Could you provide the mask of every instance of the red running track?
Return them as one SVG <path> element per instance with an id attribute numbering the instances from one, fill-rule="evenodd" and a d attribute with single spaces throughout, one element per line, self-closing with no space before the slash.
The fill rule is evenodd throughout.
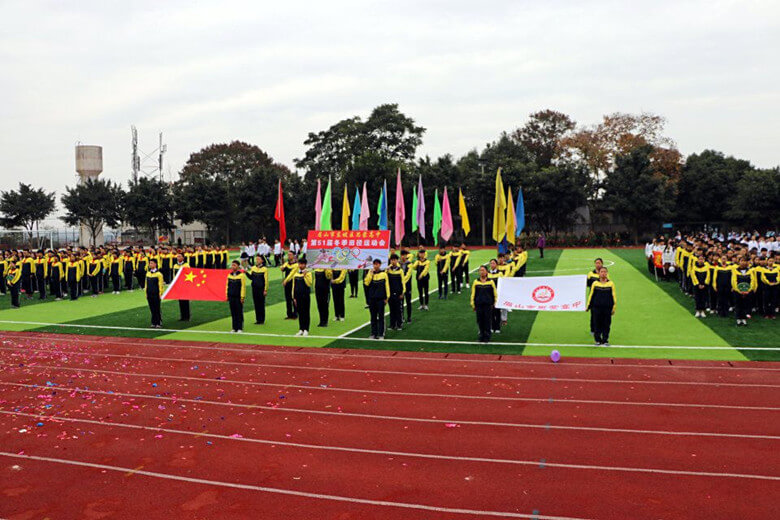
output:
<path id="1" fill-rule="evenodd" d="M 0 332 L 0 519 L 59 518 L 331 518 L 336 519 L 543 518 L 772 518 L 780 490 L 780 364 L 567 359 L 557 365 L 538 358 L 305 349 Z"/>

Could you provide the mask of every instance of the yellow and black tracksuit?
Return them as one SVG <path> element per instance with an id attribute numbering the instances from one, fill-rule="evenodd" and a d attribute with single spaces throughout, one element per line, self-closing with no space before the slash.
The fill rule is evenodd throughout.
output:
<path id="1" fill-rule="evenodd" d="M 180 321 L 188 321 L 191 319 L 190 300 L 178 300 L 180 313 Z M 173 264 L 172 271 L 174 278 L 182 268 L 187 268 L 190 266 L 185 262 L 180 263 L 176 262 Z"/>
<path id="2" fill-rule="evenodd" d="M 724 317 L 728 316 L 730 305 L 731 307 L 732 291 L 731 283 L 734 269 L 734 265 L 720 265 L 715 267 L 711 279 L 711 283 L 714 290 L 717 310 L 719 316 Z"/>
<path id="3" fill-rule="evenodd" d="M 708 288 L 711 281 L 711 272 L 710 265 L 705 262 L 701 263 L 695 262 L 691 267 L 690 273 L 695 301 L 695 308 L 697 312 L 702 312 L 711 306 L 708 301 L 709 292 Z"/>
<path id="4" fill-rule="evenodd" d="M 343 321 L 345 317 L 345 295 L 347 272 L 346 270 L 339 270 L 333 273 L 333 278 L 331 282 L 331 289 L 334 307 L 334 318 L 338 321 Z"/>
<path id="5" fill-rule="evenodd" d="M 489 342 L 491 338 L 493 317 L 492 317 L 497 297 L 497 292 L 495 282 L 489 278 L 484 281 L 480 279 L 474 281 L 471 287 L 471 305 L 475 312 L 479 331 L 479 342 Z"/>
<path id="6" fill-rule="evenodd" d="M 0 294 L 5 295 L 7 291 L 7 282 L 6 277 L 8 273 L 10 261 L 3 257 L 0 252 Z"/>
<path id="7" fill-rule="evenodd" d="M 449 253 L 435 255 L 434 260 L 436 266 L 438 286 L 438 293 L 439 291 L 438 299 L 446 299 L 448 294 L 448 280 L 450 268 L 451 258 Z"/>
<path id="8" fill-rule="evenodd" d="M 126 290 L 131 291 L 134 289 L 134 277 L 136 261 L 137 261 L 136 257 L 131 254 L 127 254 L 123 256 L 122 266 L 124 281 Z"/>
<path id="9" fill-rule="evenodd" d="M 390 287 L 387 273 L 382 271 L 377 272 L 369 271 L 364 280 L 364 284 L 367 289 L 367 297 L 369 305 L 371 326 L 371 338 L 383 338 L 385 325 L 384 318 L 384 309 L 390 295 Z"/>
<path id="10" fill-rule="evenodd" d="M 461 292 L 462 272 L 461 274 L 461 254 L 460 250 L 454 250 L 449 253 L 450 257 L 450 269 L 452 290 L 453 294 Z"/>
<path id="11" fill-rule="evenodd" d="M 39 293 L 39 299 L 43 300 L 46 299 L 46 282 L 49 275 L 48 270 L 48 259 L 43 257 L 39 258 L 36 258 L 34 262 L 35 264 L 34 268 L 37 289 Z"/>
<path id="12" fill-rule="evenodd" d="M 359 275 L 359 270 L 355 269 L 350 269 L 348 272 L 348 277 L 350 289 L 350 298 L 354 298 L 358 297 Z"/>
<path id="13" fill-rule="evenodd" d="M 301 271 L 297 266 L 293 272 L 292 270 L 285 280 L 285 287 L 290 286 L 296 314 L 299 321 L 299 331 L 308 332 L 310 327 L 310 289 L 312 285 L 312 273 L 307 270 Z M 290 265 L 289 261 L 286 265 Z"/>
<path id="14" fill-rule="evenodd" d="M 294 303 L 293 290 L 293 285 L 290 283 L 284 283 L 284 291 L 286 307 L 286 319 L 295 319 L 298 317 Z M 293 273 L 297 272 L 298 268 L 298 264 L 297 261 L 288 261 L 281 266 L 284 281 L 289 280 Z"/>
<path id="15" fill-rule="evenodd" d="M 21 290 L 28 298 L 32 298 L 33 288 L 33 280 L 35 269 L 35 260 L 31 257 L 27 256 L 21 260 Z"/>
<path id="16" fill-rule="evenodd" d="M 586 281 L 589 291 L 594 282 L 599 280 L 599 274 L 597 269 L 591 270 L 593 271 L 588 272 Z M 590 332 L 592 336 L 595 336 L 594 317 L 593 313 L 591 313 L 590 318 Z"/>
<path id="17" fill-rule="evenodd" d="M 226 289 L 226 294 L 229 305 L 232 321 L 232 330 L 235 332 L 243 330 L 243 302 L 245 298 L 246 290 L 245 277 L 244 273 L 239 271 L 229 273 L 227 278 Z"/>
<path id="18" fill-rule="evenodd" d="M 173 265 L 175 262 L 174 254 L 170 253 L 160 253 L 158 256 L 159 267 L 162 274 L 164 280 L 166 284 L 171 282 L 173 274 Z"/>
<path id="19" fill-rule="evenodd" d="M 122 255 L 114 256 L 112 254 L 108 268 L 109 275 L 112 285 L 112 289 L 114 293 L 119 293 L 121 286 L 121 277 L 123 270 L 123 265 L 124 261 Z"/>
<path id="20" fill-rule="evenodd" d="M 491 331 L 494 333 L 501 333 L 501 310 L 494 307 L 491 313 Z M 498 268 L 494 270 L 488 270 L 488 280 L 492 281 L 497 288 L 498 283 L 498 279 L 505 275 L 501 272 Z"/>
<path id="21" fill-rule="evenodd" d="M 413 274 L 414 276 L 415 271 L 410 268 L 410 264 L 406 263 L 402 268 L 404 272 L 404 278 L 405 288 L 404 299 L 406 310 L 406 319 L 407 323 L 412 323 L 412 286 L 411 281 Z"/>
<path id="22" fill-rule="evenodd" d="M 246 276 L 250 279 L 255 313 L 256 319 L 255 324 L 264 324 L 265 320 L 265 301 L 269 283 L 268 271 L 267 267 L 263 266 L 254 265 L 246 272 Z"/>
<path id="23" fill-rule="evenodd" d="M 406 289 L 405 274 L 400 266 L 391 266 L 385 271 L 388 278 L 390 291 L 388 299 L 388 303 L 390 308 L 390 321 L 389 328 L 395 330 L 401 330 L 403 321 L 403 300 Z"/>
<path id="24" fill-rule="evenodd" d="M 69 260 L 65 262 L 65 277 L 67 284 L 69 294 L 72 301 L 78 299 L 80 286 L 79 285 L 83 275 L 83 263 L 79 260 Z"/>
<path id="25" fill-rule="evenodd" d="M 102 259 L 93 259 L 87 264 L 87 274 L 89 278 L 89 282 L 92 296 L 97 296 L 100 291 L 100 278 L 102 275 L 103 264 Z"/>
<path id="26" fill-rule="evenodd" d="M 22 275 L 22 270 L 14 266 L 8 266 L 5 276 L 6 284 L 10 293 L 11 301 L 11 308 L 20 308 L 20 303 L 19 297 L 20 291 L 20 282 Z"/>
<path id="27" fill-rule="evenodd" d="M 614 282 L 608 280 L 604 282 L 597 280 L 591 286 L 591 290 L 588 297 L 587 303 L 587 307 L 594 317 L 594 336 L 596 344 L 603 345 L 608 343 L 609 336 L 611 325 L 611 317 L 616 308 L 616 294 Z"/>
<path id="28" fill-rule="evenodd" d="M 145 286 L 146 277 L 146 273 L 148 268 L 148 264 L 149 258 L 145 253 L 141 253 L 136 256 L 135 271 L 135 276 L 140 288 L 143 289 Z"/>
<path id="29" fill-rule="evenodd" d="M 318 327 L 328 327 L 330 294 L 330 286 L 333 274 L 331 269 L 318 268 L 314 270 L 314 282 L 315 296 L 319 317 Z"/>
<path id="30" fill-rule="evenodd" d="M 56 300 L 61 300 L 63 295 L 62 288 L 62 280 L 64 277 L 64 268 L 63 264 L 58 257 L 52 257 L 49 261 L 48 269 L 49 275 L 49 285 L 50 291 Z"/>
<path id="31" fill-rule="evenodd" d="M 160 271 L 155 269 L 154 271 L 150 270 L 145 272 L 145 278 L 142 287 L 144 288 L 151 315 L 151 326 L 154 328 L 160 328 L 162 324 L 161 309 L 161 297 L 164 291 L 164 280 Z"/>
<path id="32" fill-rule="evenodd" d="M 470 281 L 469 274 L 469 265 L 470 251 L 462 248 L 461 253 L 461 268 L 463 276 L 463 279 L 466 285 L 468 285 Z"/>
<path id="33" fill-rule="evenodd" d="M 763 311 L 766 318 L 774 318 L 776 314 L 776 310 L 778 306 L 778 292 L 780 285 L 780 266 L 767 267 L 767 266 L 759 268 L 758 273 L 759 279 L 762 289 L 762 297 Z"/>
<path id="34" fill-rule="evenodd" d="M 517 254 L 513 260 L 513 270 L 512 277 L 524 277 L 526 272 L 528 255 L 527 251 L 522 251 L 521 253 Z"/>
<path id="35" fill-rule="evenodd" d="M 414 275 L 417 281 L 418 295 L 420 306 L 420 308 L 427 308 L 429 297 L 429 284 L 430 276 L 429 272 L 431 261 L 427 258 L 421 259 L 418 257 L 414 262 L 410 264 L 409 269 L 414 271 Z"/>
<path id="36" fill-rule="evenodd" d="M 736 267 L 732 273 L 731 285 L 735 300 L 735 311 L 736 319 L 746 324 L 745 320 L 750 312 L 752 304 L 752 297 L 756 291 L 757 283 L 756 273 L 754 269 Z"/>

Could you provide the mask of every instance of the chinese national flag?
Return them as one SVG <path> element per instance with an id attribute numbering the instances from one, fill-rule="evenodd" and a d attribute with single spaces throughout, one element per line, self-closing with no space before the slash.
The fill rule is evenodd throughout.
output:
<path id="1" fill-rule="evenodd" d="M 230 270 L 226 269 L 205 269 L 185 267 L 179 270 L 175 278 L 163 294 L 162 299 L 167 300 L 225 301 L 227 300 L 226 288 L 227 280 Z"/>

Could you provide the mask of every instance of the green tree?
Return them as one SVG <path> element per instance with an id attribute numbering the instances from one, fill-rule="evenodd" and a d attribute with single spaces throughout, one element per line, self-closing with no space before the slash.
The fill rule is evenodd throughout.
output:
<path id="1" fill-rule="evenodd" d="M 95 237 L 102 229 L 105 224 L 112 227 L 117 226 L 121 219 L 121 202 L 123 191 L 121 187 L 110 181 L 101 179 L 89 179 L 85 182 L 79 183 L 74 188 L 66 187 L 66 193 L 61 196 L 61 201 L 67 213 L 60 219 L 71 226 L 85 225 L 90 231 L 92 239 L 92 245 L 95 245 Z"/>
<path id="2" fill-rule="evenodd" d="M 637 241 L 641 232 L 650 228 L 671 215 L 669 191 L 665 179 L 654 171 L 651 158 L 654 148 L 649 144 L 634 149 L 627 154 L 617 156 L 615 168 L 609 174 L 603 184 L 604 194 L 603 203 L 623 218 L 632 232 L 634 241 Z"/>
<path id="3" fill-rule="evenodd" d="M 154 237 L 156 230 L 163 231 L 170 231 L 173 227 L 173 199 L 170 185 L 156 178 L 148 178 L 142 177 L 135 181 L 131 181 L 122 205 L 124 210 L 123 215 L 125 221 L 136 228 L 145 231 L 148 236 Z"/>
<path id="4" fill-rule="evenodd" d="M 764 170 L 755 170 L 745 173 L 736 184 L 735 191 L 729 198 L 732 207 L 727 213 L 727 217 L 737 222 L 742 226 L 758 229 L 776 229 L 780 222 L 780 168 Z"/>
<path id="5" fill-rule="evenodd" d="M 558 230 L 566 230 L 576 223 L 576 209 L 586 204 L 591 181 L 587 168 L 580 164 L 570 163 L 564 163 L 535 171 L 531 174 L 523 188 L 523 192 L 526 211 L 526 220 L 547 233 Z"/>
<path id="6" fill-rule="evenodd" d="M 40 221 L 52 213 L 55 207 L 55 193 L 47 193 L 42 189 L 33 189 L 29 184 L 19 183 L 18 191 L 12 190 L 0 192 L 0 223 L 7 228 L 23 226 L 32 237 L 32 229 L 37 229 Z"/>
<path id="7" fill-rule="evenodd" d="M 567 114 L 547 109 L 531 114 L 524 126 L 518 129 L 512 134 L 512 138 L 526 148 L 532 155 L 537 165 L 541 168 L 549 167 L 562 150 L 562 142 L 576 128 L 576 124 Z"/>

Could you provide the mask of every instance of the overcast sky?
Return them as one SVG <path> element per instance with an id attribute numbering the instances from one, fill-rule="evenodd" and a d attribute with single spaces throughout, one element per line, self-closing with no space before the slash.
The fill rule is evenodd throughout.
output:
<path id="1" fill-rule="evenodd" d="M 686 155 L 711 147 L 769 168 L 780 164 L 780 1 L 634 1 L 334 1 L 70 1 L 0 1 L 0 125 L 1 189 L 14 188 L 19 180 L 60 192 L 75 181 L 73 146 L 77 143 L 103 145 L 104 176 L 124 183 L 130 175 L 130 125 L 138 126 L 141 150 L 153 150 L 161 130 L 168 145 L 167 168 L 175 175 L 192 152 L 212 143 L 239 139 L 258 145 L 278 161 L 292 167 L 292 160 L 303 155 L 305 135 L 352 115 L 366 116 L 378 104 L 393 102 L 427 129 L 421 153 L 435 157 L 448 152 L 459 156 L 496 138 L 501 131 L 519 127 L 530 113 L 546 107 L 566 112 L 582 125 L 596 123 L 604 113 L 652 111 L 668 118 L 667 132 Z"/>

